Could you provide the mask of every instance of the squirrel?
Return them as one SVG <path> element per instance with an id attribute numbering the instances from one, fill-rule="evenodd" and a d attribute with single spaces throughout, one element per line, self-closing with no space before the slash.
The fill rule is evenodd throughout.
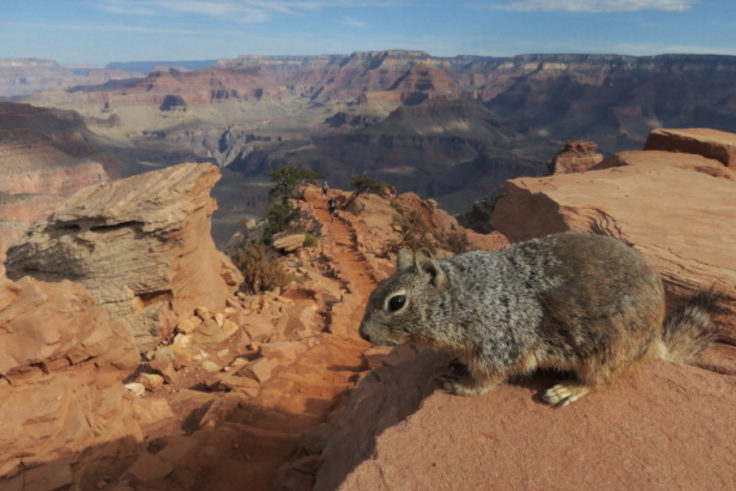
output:
<path id="1" fill-rule="evenodd" d="M 404 249 L 398 253 L 396 273 L 378 285 L 369 298 L 359 331 L 362 339 L 381 345 L 411 343 L 451 352 L 465 369 L 465 373 L 451 373 L 438 378 L 439 386 L 452 394 L 465 395 L 486 393 L 511 376 L 529 373 L 540 367 L 574 372 L 575 380 L 561 381 L 546 391 L 542 398 L 550 405 L 563 407 L 614 381 L 642 362 L 656 358 L 684 363 L 690 362 L 716 338 L 712 320 L 720 311 L 721 296 L 710 291 L 699 294 L 666 318 L 664 286 L 660 275 L 636 250 L 612 237 L 566 232 L 515 244 L 499 251 L 471 251 L 437 261 L 426 248 L 414 253 Z"/>

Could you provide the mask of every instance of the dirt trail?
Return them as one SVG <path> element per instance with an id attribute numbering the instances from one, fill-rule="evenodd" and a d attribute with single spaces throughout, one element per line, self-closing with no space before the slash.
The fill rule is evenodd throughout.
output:
<path id="1" fill-rule="evenodd" d="M 226 456 L 218 455 L 221 461 L 199 489 L 224 491 L 246 489 L 253 491 L 268 491 L 279 469 L 300 445 L 304 430 L 323 422 L 358 381 L 366 367 L 362 353 L 370 346 L 358 337 L 357 332 L 366 300 L 376 283 L 357 249 L 354 234 L 348 224 L 338 218 L 331 222 L 326 203 L 318 198 L 311 202 L 317 216 L 324 224 L 323 234 L 331 243 L 332 264 L 338 277 L 345 284 L 344 300 L 334 306 L 326 323 L 326 332 L 317 335 L 313 346 L 298 356 L 295 362 L 276 371 L 272 377 L 261 385 L 259 392 L 249 405 L 235 410 L 222 431 L 231 434 L 234 442 L 244 442 Z"/>

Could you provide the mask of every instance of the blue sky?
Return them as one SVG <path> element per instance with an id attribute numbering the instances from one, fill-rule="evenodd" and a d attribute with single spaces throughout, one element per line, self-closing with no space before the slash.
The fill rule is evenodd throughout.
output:
<path id="1" fill-rule="evenodd" d="M 233 58 L 241 54 L 281 55 L 288 54 L 329 54 L 390 49 L 417 49 L 439 56 L 466 54 L 502 56 L 526 53 L 608 53 L 642 55 L 665 53 L 708 53 L 736 55 L 736 0 L 208 0 L 0 0 L 0 57 L 24 57 L 51 58 L 65 64 L 105 64 L 112 61 L 146 61 Z"/>

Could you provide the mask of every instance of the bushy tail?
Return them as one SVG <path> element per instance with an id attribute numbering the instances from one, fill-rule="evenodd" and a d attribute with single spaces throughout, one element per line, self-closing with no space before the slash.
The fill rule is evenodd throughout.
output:
<path id="1" fill-rule="evenodd" d="M 710 291 L 701 293 L 692 298 L 687 304 L 671 313 L 665 321 L 663 336 L 663 341 L 667 348 L 667 360 L 686 364 L 691 362 L 716 339 L 717 335 L 713 323 L 714 317 L 723 311 L 720 304 L 722 297 Z"/>

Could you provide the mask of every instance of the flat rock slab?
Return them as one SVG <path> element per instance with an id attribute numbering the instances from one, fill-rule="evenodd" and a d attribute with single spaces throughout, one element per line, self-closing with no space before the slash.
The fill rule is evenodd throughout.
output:
<path id="1" fill-rule="evenodd" d="M 590 395 L 563 409 L 553 408 L 540 401 L 541 392 L 554 382 L 554 377 L 544 374 L 502 385 L 487 395 L 463 397 L 427 390 L 426 381 L 437 373 L 439 355 L 432 354 L 396 367 L 386 367 L 376 375 L 380 380 L 368 378 L 355 392 L 334 437 L 326 449 L 314 490 L 338 489 L 342 491 L 375 490 L 529 490 L 533 489 L 600 490 L 644 489 L 650 490 L 695 489 L 735 489 L 736 429 L 733 407 L 736 402 L 736 379 L 693 367 L 663 362 L 653 362 L 616 385 Z M 396 421 L 391 415 L 404 412 L 409 414 Z"/>

